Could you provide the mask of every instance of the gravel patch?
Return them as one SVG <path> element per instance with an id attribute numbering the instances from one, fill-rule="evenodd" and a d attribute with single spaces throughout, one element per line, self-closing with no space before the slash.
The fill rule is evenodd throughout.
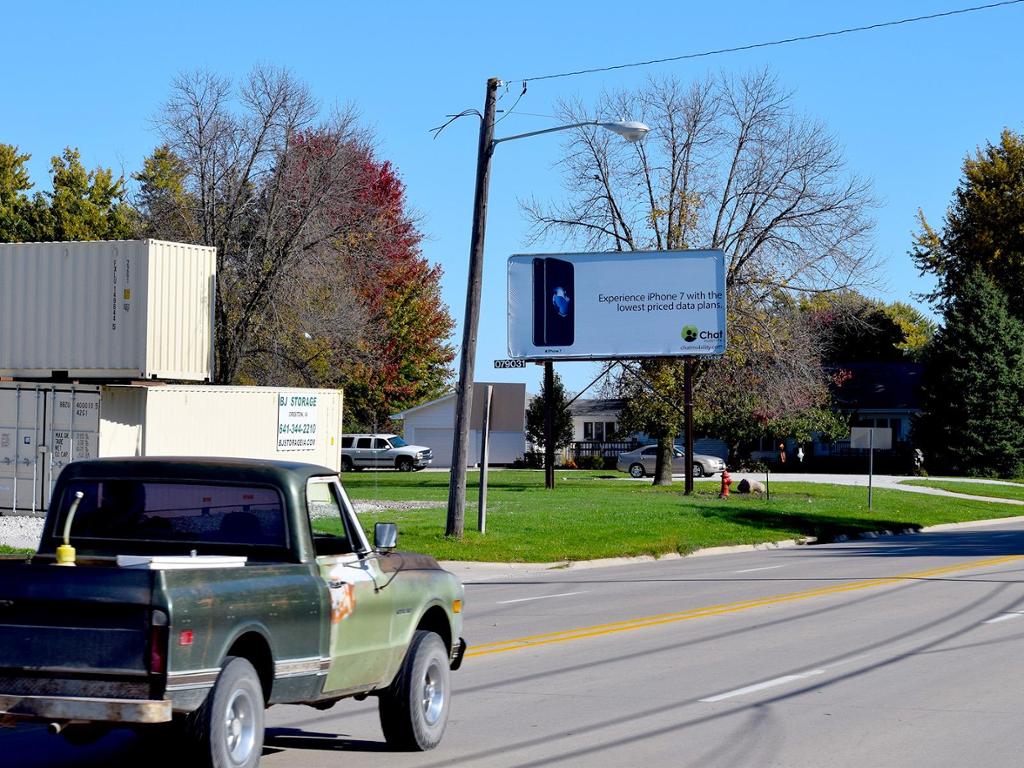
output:
<path id="1" fill-rule="evenodd" d="M 0 543 L 11 547 L 35 550 L 38 546 L 43 531 L 44 518 L 27 516 L 0 516 Z"/>
<path id="2" fill-rule="evenodd" d="M 391 510 L 404 510 L 417 509 L 440 508 L 445 506 L 444 502 L 422 501 L 361 500 L 352 502 L 357 514 L 368 512 L 377 512 Z M 335 517 L 337 513 L 331 504 L 313 503 L 310 507 L 310 517 L 314 519 L 330 517 Z"/>
<path id="3" fill-rule="evenodd" d="M 441 508 L 446 507 L 446 502 L 426 501 L 389 501 L 385 500 L 369 501 L 353 501 L 353 505 L 357 513 L 385 511 L 390 510 L 402 511 L 404 510 Z"/>

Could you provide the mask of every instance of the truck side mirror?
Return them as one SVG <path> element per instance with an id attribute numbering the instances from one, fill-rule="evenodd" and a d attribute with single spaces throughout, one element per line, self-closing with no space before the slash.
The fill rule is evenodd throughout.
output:
<path id="1" fill-rule="evenodd" d="M 395 549 L 397 545 L 398 535 L 397 525 L 394 523 L 377 522 L 374 528 L 374 548 L 383 551 L 389 551 Z"/>

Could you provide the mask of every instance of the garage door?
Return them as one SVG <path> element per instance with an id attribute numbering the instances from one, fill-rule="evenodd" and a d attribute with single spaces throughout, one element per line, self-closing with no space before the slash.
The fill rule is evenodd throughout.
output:
<path id="1" fill-rule="evenodd" d="M 424 427 L 417 427 L 411 430 L 414 434 L 406 436 L 406 439 L 415 444 L 431 448 L 433 455 L 433 461 L 430 467 L 450 467 L 453 447 L 454 430 L 450 428 Z M 476 435 L 476 431 L 470 431 L 468 465 L 473 467 L 479 461 Z"/>

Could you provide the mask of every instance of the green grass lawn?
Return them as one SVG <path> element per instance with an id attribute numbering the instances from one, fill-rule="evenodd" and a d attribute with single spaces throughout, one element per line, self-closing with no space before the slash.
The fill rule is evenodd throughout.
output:
<path id="1" fill-rule="evenodd" d="M 487 535 L 476 534 L 478 474 L 470 472 L 464 540 L 458 541 L 444 537 L 446 509 L 385 510 L 360 515 L 368 532 L 378 520 L 399 523 L 401 548 L 423 551 L 441 559 L 511 562 L 540 562 L 688 552 L 711 546 L 759 543 L 809 536 L 828 540 L 836 536 L 1006 516 L 1008 508 L 991 503 L 950 499 L 882 489 L 874 490 L 874 511 L 868 512 L 865 488 L 795 483 L 771 483 L 771 499 L 733 494 L 728 501 L 717 499 L 718 483 L 697 483 L 695 496 L 685 497 L 681 481 L 670 487 L 654 487 L 648 482 L 630 482 L 604 472 L 557 472 L 557 489 L 548 492 L 543 486 L 543 472 L 503 471 L 490 473 Z M 447 473 L 364 472 L 343 474 L 343 482 L 353 500 L 419 500 L 447 502 Z M 316 525 L 328 531 L 332 523 L 324 521 Z"/>
<path id="2" fill-rule="evenodd" d="M 1024 485 L 1005 485 L 990 483 L 975 483 L 950 480 L 915 479 L 903 481 L 903 484 L 935 488 L 948 491 L 986 497 L 1019 500 L 1024 501 Z"/>

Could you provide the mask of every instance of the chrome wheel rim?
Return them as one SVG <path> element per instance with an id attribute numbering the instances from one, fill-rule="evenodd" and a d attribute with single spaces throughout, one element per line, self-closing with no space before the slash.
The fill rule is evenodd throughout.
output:
<path id="1" fill-rule="evenodd" d="M 630 473 L 632 477 L 637 478 L 643 477 L 644 471 L 642 467 L 638 465 L 635 465 L 631 468 Z"/>
<path id="2" fill-rule="evenodd" d="M 250 756 L 254 748 L 256 740 L 256 714 L 255 703 L 249 691 L 240 689 L 233 692 L 225 711 L 225 746 L 232 761 L 237 764 L 243 764 Z"/>
<path id="3" fill-rule="evenodd" d="M 444 709 L 446 697 L 445 682 L 443 675 L 443 670 L 437 660 L 432 660 L 425 671 L 422 683 L 421 703 L 424 719 L 428 725 L 434 726 L 440 719 Z"/>

